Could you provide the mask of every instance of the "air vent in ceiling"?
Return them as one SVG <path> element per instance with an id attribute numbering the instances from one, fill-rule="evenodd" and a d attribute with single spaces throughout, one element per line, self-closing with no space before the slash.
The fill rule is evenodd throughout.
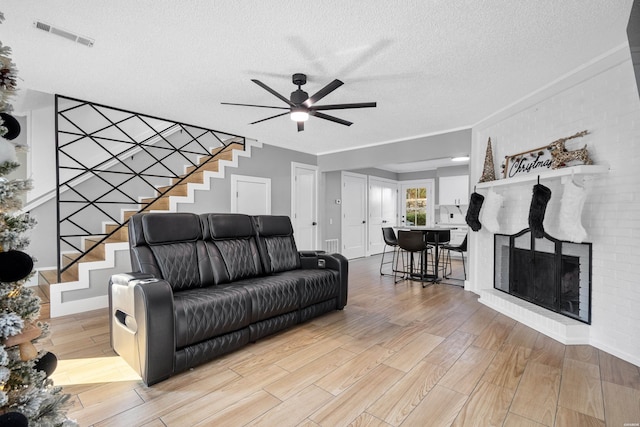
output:
<path id="1" fill-rule="evenodd" d="M 51 25 L 44 22 L 38 21 L 34 21 L 34 27 L 41 30 L 48 32 L 52 34 L 60 36 L 77 43 L 90 47 L 92 47 L 94 43 L 93 39 L 73 33 L 69 31 Z"/>

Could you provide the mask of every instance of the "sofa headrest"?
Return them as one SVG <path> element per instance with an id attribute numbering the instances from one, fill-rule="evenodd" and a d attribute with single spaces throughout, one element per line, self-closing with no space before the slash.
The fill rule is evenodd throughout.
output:
<path id="1" fill-rule="evenodd" d="M 202 215 L 203 219 L 208 225 L 208 231 L 211 235 L 206 237 L 210 237 L 214 240 L 219 240 L 243 238 L 252 237 L 256 234 L 251 217 L 248 215 L 240 214 L 216 213 L 214 214 L 206 214 Z"/>
<path id="2" fill-rule="evenodd" d="M 195 241 L 202 238 L 201 224 L 198 215 L 191 213 L 148 213 L 141 217 L 144 232 L 144 236 L 148 244 L 150 245 L 174 242 L 184 242 Z"/>
<path id="3" fill-rule="evenodd" d="M 260 215 L 254 217 L 259 234 L 264 237 L 283 236 L 291 236 L 293 233 L 293 228 L 289 216 L 280 216 Z"/>

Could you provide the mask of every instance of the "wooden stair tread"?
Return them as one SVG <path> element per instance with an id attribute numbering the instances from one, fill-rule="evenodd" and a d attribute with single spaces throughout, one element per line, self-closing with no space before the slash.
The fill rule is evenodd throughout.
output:
<path id="1" fill-rule="evenodd" d="M 47 270 L 40 270 L 40 274 L 48 284 L 51 284 L 67 282 L 73 282 L 78 280 L 77 276 L 72 274 L 67 271 L 65 271 L 62 273 L 60 282 L 58 282 L 57 269 L 51 269 Z"/>

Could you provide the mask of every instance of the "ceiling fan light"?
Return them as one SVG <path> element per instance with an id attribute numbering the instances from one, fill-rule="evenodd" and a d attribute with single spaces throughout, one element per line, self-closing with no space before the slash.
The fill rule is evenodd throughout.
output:
<path id="1" fill-rule="evenodd" d="M 292 110 L 290 117 L 292 121 L 301 122 L 307 121 L 309 117 L 309 113 L 307 111 L 301 110 Z"/>
<path id="2" fill-rule="evenodd" d="M 455 162 L 460 162 L 467 161 L 471 158 L 469 156 L 466 155 L 462 156 L 452 157 L 451 160 Z"/>

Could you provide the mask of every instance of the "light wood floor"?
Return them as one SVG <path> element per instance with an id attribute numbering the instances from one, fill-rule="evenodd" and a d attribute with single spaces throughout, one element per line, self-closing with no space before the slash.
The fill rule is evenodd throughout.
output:
<path id="1" fill-rule="evenodd" d="M 73 397 L 74 406 L 68 413 L 83 426 L 255 426 L 503 426 L 638 426 L 640 422 L 640 368 L 589 346 L 565 346 L 477 302 L 477 296 L 457 286 L 438 284 L 423 289 L 419 283 L 408 281 L 394 285 L 392 277 L 379 277 L 379 256 L 351 261 L 349 301 L 344 310 L 333 312 L 257 343 L 148 388 L 109 347 L 107 309 L 50 320 L 52 336 L 41 343 L 61 359 L 52 379 Z"/>

